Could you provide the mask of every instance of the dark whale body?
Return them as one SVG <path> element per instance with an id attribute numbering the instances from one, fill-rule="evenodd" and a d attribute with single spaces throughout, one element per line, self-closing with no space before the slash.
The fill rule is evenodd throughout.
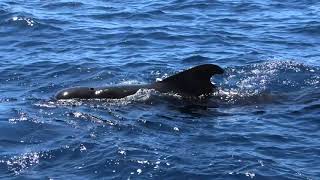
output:
<path id="1" fill-rule="evenodd" d="M 169 92 L 177 93 L 183 96 L 196 97 L 202 95 L 208 95 L 214 91 L 215 87 L 211 82 L 210 79 L 213 75 L 218 74 L 223 74 L 224 70 L 220 67 L 216 65 L 210 64 L 203 64 L 181 72 L 165 79 L 161 81 L 149 84 L 143 85 L 112 86 L 92 88 L 93 87 L 77 87 L 69 88 L 59 91 L 54 98 L 58 99 L 119 99 L 136 93 L 140 89 L 154 89 L 162 93 Z"/>

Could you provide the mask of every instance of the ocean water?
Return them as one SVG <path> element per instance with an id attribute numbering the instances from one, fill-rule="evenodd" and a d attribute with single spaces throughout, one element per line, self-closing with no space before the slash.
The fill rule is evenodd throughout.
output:
<path id="1" fill-rule="evenodd" d="M 147 0 L 142 1 L 64 0 L 49 1 L 29 0 L 1 0 L 0 6 L 0 179 L 238 179 L 318 179 L 320 175 L 320 33 L 320 5 L 319 1 L 257 0 L 171 0 L 167 1 Z M 57 101 L 53 99 L 55 93 L 64 88 L 75 86 L 97 86 L 150 83 L 196 65 L 206 63 L 218 64 L 226 70 L 225 74 L 211 78 L 218 88 L 208 101 L 189 102 L 174 94 L 162 94 L 153 90 L 143 89 L 131 96 L 118 100 Z"/>

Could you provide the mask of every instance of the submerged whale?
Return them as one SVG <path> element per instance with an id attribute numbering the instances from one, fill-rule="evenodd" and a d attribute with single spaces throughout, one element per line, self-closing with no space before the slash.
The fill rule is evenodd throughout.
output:
<path id="1" fill-rule="evenodd" d="M 93 87 L 75 87 L 64 89 L 58 92 L 55 96 L 56 100 L 65 99 L 119 99 L 136 93 L 140 89 L 154 89 L 157 91 L 164 93 L 169 92 L 176 93 L 184 97 L 197 97 L 201 95 L 209 95 L 214 91 L 216 87 L 211 83 L 210 79 L 213 75 L 218 74 L 223 74 L 224 70 L 217 65 L 211 64 L 203 64 L 181 72 L 167 78 L 161 81 L 155 82 L 150 84 L 142 85 L 131 85 L 119 86 Z"/>

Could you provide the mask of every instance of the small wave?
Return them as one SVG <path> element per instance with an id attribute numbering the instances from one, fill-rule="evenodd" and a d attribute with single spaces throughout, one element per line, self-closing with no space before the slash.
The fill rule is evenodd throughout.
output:
<path id="1" fill-rule="evenodd" d="M 18 175 L 23 172 L 30 167 L 39 164 L 41 155 L 41 153 L 35 152 L 29 152 L 31 153 L 26 153 L 21 155 L 15 156 L 12 157 L 6 160 L 0 160 L 0 163 L 4 164 L 9 168 L 7 169 L 11 171 L 16 175 Z"/>
<path id="2" fill-rule="evenodd" d="M 0 25 L 3 25 L 4 22 L 11 18 L 14 14 L 15 13 L 13 13 L 7 8 L 3 8 L 3 10 L 1 6 L 0 8 Z"/>
<path id="3" fill-rule="evenodd" d="M 17 116 L 15 117 L 9 118 L 8 121 L 13 124 L 14 124 L 25 121 L 36 123 L 36 124 L 43 123 L 43 122 L 38 119 L 33 117 L 26 112 L 19 110 L 15 110 L 17 114 Z"/>
<path id="4" fill-rule="evenodd" d="M 125 64 L 125 67 L 128 68 L 132 68 L 143 67 L 147 67 L 151 65 L 150 63 L 146 62 L 129 62 Z M 129 57 L 125 57 L 125 59 L 129 59 L 133 57 L 135 58 L 139 58 L 139 55 L 133 55 Z"/>
<path id="5" fill-rule="evenodd" d="M 7 28 L 11 26 L 13 27 L 17 27 L 19 31 L 20 30 L 24 30 L 28 29 L 37 30 L 44 30 L 57 31 L 61 30 L 61 28 L 53 23 L 52 23 L 52 20 L 44 20 L 38 19 L 28 16 L 12 16 L 1 25 Z M 54 22 L 59 22 L 57 21 L 53 21 Z"/>
<path id="6" fill-rule="evenodd" d="M 67 114 L 76 118 L 81 119 L 88 120 L 95 123 L 105 125 L 114 126 L 118 124 L 118 122 L 116 121 L 107 119 L 107 120 L 97 116 L 92 115 L 92 114 L 80 112 L 74 112 Z"/>
<path id="7" fill-rule="evenodd" d="M 47 42 L 33 41 L 26 41 L 24 42 L 20 42 L 15 44 L 15 47 L 25 48 L 30 47 L 40 46 L 44 46 L 48 44 Z"/>
<path id="8" fill-rule="evenodd" d="M 258 89 L 265 89 L 267 84 L 274 83 L 274 85 L 280 82 L 282 86 L 283 85 L 294 84 L 294 81 L 297 81 L 297 83 L 304 83 L 306 79 L 319 75 L 319 69 L 315 67 L 310 67 L 303 64 L 292 61 L 270 61 L 268 62 L 242 67 L 239 67 L 227 69 L 226 76 L 228 77 L 224 80 L 227 80 L 223 83 L 226 84 L 231 83 L 236 81 L 236 85 L 239 87 Z M 232 78 L 238 78 L 237 79 L 232 80 Z"/>
<path id="9" fill-rule="evenodd" d="M 162 15 L 167 14 L 163 11 L 159 10 L 151 10 L 146 12 L 147 14 L 156 15 Z"/>
<path id="10" fill-rule="evenodd" d="M 123 46 L 127 47 L 125 46 L 143 47 L 153 44 L 154 44 L 154 43 L 146 39 L 127 39 L 123 40 L 112 45 L 115 46 Z"/>
<path id="11" fill-rule="evenodd" d="M 270 61 L 268 62 L 239 67 L 227 68 L 224 76 L 218 83 L 219 91 L 215 93 L 219 97 L 223 99 L 227 102 L 233 103 L 248 102 L 249 104 L 253 101 L 258 102 L 267 102 L 265 103 L 276 102 L 286 99 L 294 92 L 298 92 L 302 89 L 310 87 L 319 87 L 320 85 L 319 81 L 320 69 L 316 67 L 313 67 L 292 61 Z"/>
<path id="12" fill-rule="evenodd" d="M 88 148 L 93 148 L 91 147 L 95 145 L 92 143 L 76 143 L 78 144 L 71 145 L 67 145 L 60 148 L 50 150 L 38 151 L 33 151 L 20 154 L 16 155 L 7 155 L 0 157 L 0 164 L 2 164 L 6 166 L 8 170 L 14 174 L 15 175 L 19 175 L 23 173 L 28 169 L 36 166 L 46 161 L 52 161 L 52 159 L 62 156 L 63 156 L 67 153 L 74 152 L 84 153 L 87 149 Z"/>
<path id="13" fill-rule="evenodd" d="M 142 84 L 142 83 L 136 80 L 126 80 L 121 82 L 120 81 L 119 85 L 135 85 Z"/>
<path id="14" fill-rule="evenodd" d="M 235 3 L 234 8 L 235 12 L 240 12 L 255 11 L 262 11 L 263 9 L 263 8 L 262 4 L 256 3 L 251 3 L 253 2 L 248 3 L 242 2 L 244 3 Z"/>
<path id="15" fill-rule="evenodd" d="M 122 18 L 129 18 L 132 14 L 129 12 L 114 12 L 112 13 L 101 14 L 97 14 L 89 15 L 89 17 L 91 17 L 92 19 L 99 20 L 103 20 L 117 18 L 117 19 Z"/>
<path id="16" fill-rule="evenodd" d="M 148 38 L 156 40 L 172 40 L 172 35 L 166 32 L 160 31 L 156 31 L 158 32 L 150 32 L 136 33 L 132 33 L 127 35 L 126 38 Z M 156 30 L 155 28 L 154 30 Z"/>
<path id="17" fill-rule="evenodd" d="M 145 12 L 138 12 L 122 11 L 108 12 L 109 13 L 87 15 L 91 18 L 96 20 L 100 20 L 104 21 L 107 19 L 115 20 L 116 19 L 122 19 L 139 20 L 143 20 L 155 18 L 159 15 L 163 15 L 162 13 L 157 11 Z"/>
<path id="18" fill-rule="evenodd" d="M 185 63 L 204 63 L 209 61 L 210 59 L 210 58 L 199 55 L 194 55 L 183 59 L 182 62 Z"/>
<path id="19" fill-rule="evenodd" d="M 314 104 L 310 105 L 306 107 L 303 108 L 303 110 L 308 111 L 314 111 L 319 112 L 320 108 L 320 104 Z"/>
<path id="20" fill-rule="evenodd" d="M 306 34 L 311 36 L 320 35 L 320 22 L 316 21 L 310 21 L 312 22 L 308 22 L 307 25 L 303 25 L 302 27 L 292 28 L 288 30 L 294 33 L 299 33 Z"/>
<path id="21" fill-rule="evenodd" d="M 154 131 L 168 132 L 173 133 L 178 133 L 182 131 L 182 128 L 179 128 L 175 126 L 171 126 L 171 125 L 164 122 L 151 121 L 142 119 L 139 119 L 137 122 L 138 126 L 144 127 L 142 128 L 144 129 L 146 128 Z"/>
<path id="22" fill-rule="evenodd" d="M 215 2 L 211 3 L 205 2 L 183 2 L 179 3 L 173 3 L 172 5 L 168 5 L 162 9 L 169 10 L 171 10 L 180 11 L 188 9 L 202 9 L 200 10 L 206 9 L 212 7 L 216 4 L 218 4 Z"/>
<path id="23" fill-rule="evenodd" d="M 0 103 L 3 103 L 14 102 L 18 100 L 15 98 L 8 98 L 2 97 L 4 98 L 0 98 Z"/>
<path id="24" fill-rule="evenodd" d="M 42 8 L 51 9 L 49 10 L 56 9 L 61 9 L 65 8 L 70 9 L 76 9 L 81 7 L 85 5 L 84 4 L 80 2 L 72 1 L 74 2 L 54 2 L 44 3 L 46 4 L 42 5 Z"/>

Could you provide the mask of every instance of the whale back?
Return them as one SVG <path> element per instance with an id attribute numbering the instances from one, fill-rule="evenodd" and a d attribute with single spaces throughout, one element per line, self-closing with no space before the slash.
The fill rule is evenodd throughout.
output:
<path id="1" fill-rule="evenodd" d="M 57 99 L 103 99 L 101 98 L 110 99 L 117 99 L 122 98 L 135 93 L 142 88 L 151 88 L 161 92 L 171 92 L 186 96 L 195 96 L 206 95 L 212 93 L 215 86 L 211 83 L 210 79 L 213 75 L 217 74 L 221 74 L 224 72 L 222 68 L 216 65 L 210 64 L 203 64 L 184 71 L 169 77 L 159 82 L 156 82 L 152 84 L 142 85 L 136 85 L 101 87 L 94 88 L 90 87 L 76 87 L 64 89 L 58 92 L 55 97 Z"/>
<path id="2" fill-rule="evenodd" d="M 167 78 L 161 81 L 154 84 L 155 89 L 156 89 L 161 92 L 169 92 L 169 91 L 181 94 L 182 95 L 195 96 L 206 95 L 212 93 L 215 87 L 211 82 L 211 77 L 216 74 L 223 74 L 224 70 L 220 67 L 216 65 L 210 64 L 203 64 L 181 72 Z"/>

